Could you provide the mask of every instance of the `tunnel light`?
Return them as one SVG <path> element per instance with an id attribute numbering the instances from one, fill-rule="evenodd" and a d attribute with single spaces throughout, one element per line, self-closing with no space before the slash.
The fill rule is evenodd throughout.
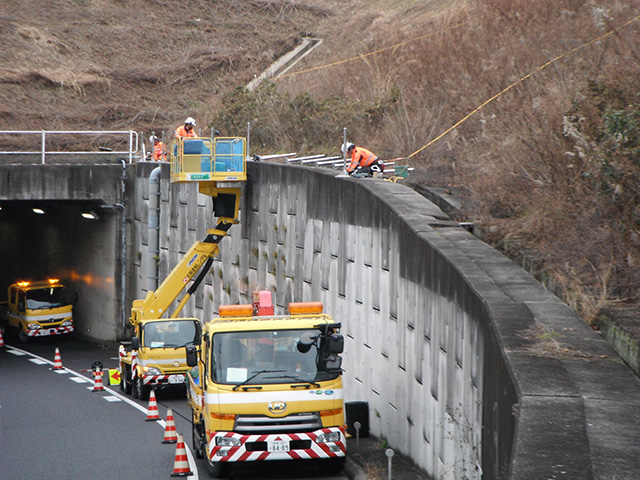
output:
<path id="1" fill-rule="evenodd" d="M 86 219 L 93 220 L 98 220 L 99 216 L 91 209 L 83 209 L 81 213 L 82 217 Z"/>
<path id="2" fill-rule="evenodd" d="M 45 211 L 43 209 L 39 208 L 33 208 L 32 211 L 37 214 L 45 214 Z"/>

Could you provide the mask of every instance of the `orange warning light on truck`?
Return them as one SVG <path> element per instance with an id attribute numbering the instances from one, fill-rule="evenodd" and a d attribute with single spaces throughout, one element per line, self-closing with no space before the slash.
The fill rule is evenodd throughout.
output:
<path id="1" fill-rule="evenodd" d="M 71 298 L 64 286 L 58 279 L 49 279 L 35 282 L 21 281 L 8 287 L 8 300 L 0 305 L 0 322 L 6 327 L 14 330 L 17 334 L 19 340 L 24 342 L 30 338 L 37 337 L 72 333 L 74 329 Z"/>

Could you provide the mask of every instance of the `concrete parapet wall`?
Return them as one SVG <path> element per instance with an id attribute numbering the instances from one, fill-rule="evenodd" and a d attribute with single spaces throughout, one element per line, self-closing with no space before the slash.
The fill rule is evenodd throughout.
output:
<path id="1" fill-rule="evenodd" d="M 437 207 L 405 186 L 372 179 L 335 178 L 333 172 L 309 168 L 250 162 L 248 169 L 249 180 L 243 188 L 240 225 L 232 227 L 206 280 L 182 314 L 212 319 L 220 303 L 249 303 L 253 289 L 272 289 L 277 310 L 282 311 L 290 301 L 322 300 L 328 313 L 342 323 L 346 342 L 344 358 L 345 399 L 369 402 L 371 432 L 407 455 L 436 479 L 633 478 L 640 469 L 640 447 L 637 441 L 640 422 L 640 382 L 601 338 L 527 273 L 448 219 Z M 207 228 L 214 226 L 211 200 L 197 193 L 197 185 L 168 185 L 168 165 L 163 165 L 161 194 L 159 275 L 162 280 L 195 240 L 203 239 Z M 145 195 L 136 196 L 135 246 L 137 266 L 133 284 L 135 298 L 143 298 L 147 288 L 142 259 L 147 255 Z M 140 164 L 136 191 L 145 192 L 144 183 L 155 164 Z"/>
<path id="2" fill-rule="evenodd" d="M 109 165 L 105 164 L 95 165 L 61 164 L 33 165 L 5 164 L 0 167 L 0 200 L 62 200 L 66 201 L 87 200 L 100 200 L 107 204 L 115 203 L 122 200 L 120 185 L 123 167 L 118 163 Z"/>

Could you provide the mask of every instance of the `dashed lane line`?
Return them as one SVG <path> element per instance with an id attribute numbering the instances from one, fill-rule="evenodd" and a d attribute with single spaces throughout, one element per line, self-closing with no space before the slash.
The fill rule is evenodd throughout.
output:
<path id="1" fill-rule="evenodd" d="M 147 415 L 148 410 L 132 400 L 108 387 L 104 387 L 104 391 L 111 395 L 102 397 L 109 402 L 121 401 L 126 403 Z M 31 357 L 30 361 L 42 365 L 48 364 L 53 366 L 54 362 L 27 351 L 11 346 L 7 346 L 7 352 L 17 356 L 23 356 L 27 355 Z M 187 454 L 187 458 L 192 475 L 185 477 L 186 480 L 193 479 L 198 479 L 199 475 L 196 463 L 190 448 L 185 441 L 184 446 Z M 86 377 L 79 373 L 64 366 L 63 369 L 55 370 L 56 373 L 68 373 L 72 375 L 71 380 L 77 383 L 85 383 L 89 381 Z M 155 422 L 165 430 L 166 425 L 165 421 L 161 419 Z"/>

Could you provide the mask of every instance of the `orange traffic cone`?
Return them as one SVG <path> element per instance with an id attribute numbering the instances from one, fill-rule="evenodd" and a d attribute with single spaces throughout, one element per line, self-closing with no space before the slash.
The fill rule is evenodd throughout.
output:
<path id="1" fill-rule="evenodd" d="M 146 421 L 155 421 L 160 419 L 158 411 L 156 399 L 154 390 L 150 390 L 149 404 L 148 413 Z"/>
<path id="2" fill-rule="evenodd" d="M 54 360 L 54 364 L 52 368 L 54 370 L 60 370 L 64 369 L 61 360 L 60 352 L 58 347 L 56 347 L 55 352 Z"/>
<path id="3" fill-rule="evenodd" d="M 2 331 L 0 328 L 0 347 L 4 347 L 5 345 L 3 338 Z"/>
<path id="4" fill-rule="evenodd" d="M 167 417 L 164 436 L 162 443 L 176 443 L 178 439 L 173 415 L 171 407 L 167 411 Z"/>
<path id="5" fill-rule="evenodd" d="M 182 434 L 178 435 L 178 437 L 173 472 L 170 476 L 175 477 L 193 475 L 190 469 L 189 465 L 185 446 Z"/>
<path id="6" fill-rule="evenodd" d="M 103 391 L 105 390 L 103 384 L 103 376 L 104 372 L 100 369 L 96 369 L 93 373 L 94 377 L 94 386 L 92 391 L 95 392 Z"/>

